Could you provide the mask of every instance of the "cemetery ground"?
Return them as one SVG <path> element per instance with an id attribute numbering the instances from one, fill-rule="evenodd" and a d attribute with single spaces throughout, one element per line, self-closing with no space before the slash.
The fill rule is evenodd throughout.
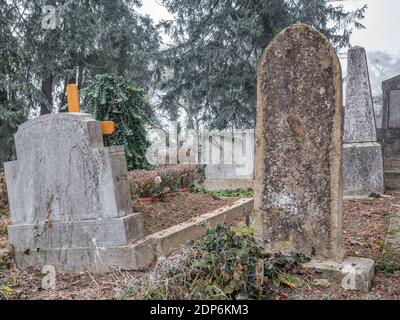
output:
<path id="1" fill-rule="evenodd" d="M 218 208 L 232 204 L 235 199 L 223 199 L 200 193 L 174 193 L 170 198 L 155 202 L 149 205 L 133 204 L 133 211 L 143 213 L 145 217 L 144 222 L 144 234 L 147 235 L 166 229 L 180 223 L 190 221 L 190 219 L 206 213 L 211 212 Z"/>
<path id="2" fill-rule="evenodd" d="M 374 198 L 344 201 L 343 218 L 345 248 L 349 255 L 372 258 L 376 261 L 375 275 L 370 292 L 346 291 L 338 284 L 331 281 L 314 271 L 303 268 L 294 261 L 278 260 L 274 261 L 275 273 L 272 278 L 265 277 L 264 284 L 266 295 L 259 297 L 265 299 L 400 299 L 400 266 L 382 259 L 382 251 L 384 247 L 384 239 L 390 217 L 398 213 L 400 209 L 400 191 L 394 190 L 379 198 Z M 156 284 L 155 279 L 161 281 L 163 289 L 168 287 L 168 298 L 194 298 L 192 291 L 189 295 L 188 286 L 183 283 L 170 280 L 169 286 L 163 282 L 165 276 L 175 268 L 181 275 L 185 273 L 188 261 L 197 253 L 192 246 L 183 247 L 165 259 L 161 259 L 142 272 L 120 271 L 104 274 L 89 273 L 65 274 L 57 274 L 55 290 L 41 290 L 43 275 L 38 271 L 17 269 L 11 255 L 7 238 L 7 226 L 10 222 L 8 212 L 2 208 L 0 219 L 0 299 L 136 299 L 167 298 L 166 294 Z M 145 226 L 145 234 L 161 230 L 179 222 L 185 221 L 221 206 L 231 203 L 234 199 L 220 198 L 214 194 L 226 194 L 215 192 L 211 195 L 202 193 L 180 193 L 146 207 L 134 204 L 134 211 L 140 210 L 150 218 Z M 243 233 L 251 232 L 251 229 L 245 227 L 245 219 L 239 219 L 234 224 L 228 235 L 241 239 Z M 226 299 L 231 297 L 228 290 L 217 289 L 218 283 L 208 283 L 210 292 L 208 298 Z M 226 229 L 221 229 L 220 234 L 214 233 L 195 243 L 200 246 L 227 236 Z M 173 215 L 169 218 L 165 219 L 167 213 Z M 208 270 L 211 275 L 217 270 Z M 221 258 L 215 251 L 215 258 Z"/>

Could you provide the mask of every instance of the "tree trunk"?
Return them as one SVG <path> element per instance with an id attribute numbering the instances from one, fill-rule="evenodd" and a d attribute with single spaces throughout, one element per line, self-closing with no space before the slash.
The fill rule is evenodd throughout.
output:
<path id="1" fill-rule="evenodd" d="M 189 129 L 194 129 L 194 113 L 191 107 L 190 106 L 186 109 L 187 121 L 186 128 Z"/>
<path id="2" fill-rule="evenodd" d="M 43 79 L 42 80 L 41 87 L 41 91 L 44 97 L 44 101 L 41 103 L 40 110 L 40 115 L 51 113 L 53 102 L 53 75 L 49 75 L 49 76 Z"/>
<path id="3" fill-rule="evenodd" d="M 79 90 L 84 86 L 82 86 L 83 84 L 83 70 L 84 72 L 83 68 L 85 68 L 80 64 L 78 67 L 78 74 L 77 85 Z"/>
<path id="4" fill-rule="evenodd" d="M 6 104 L 7 100 L 7 90 L 4 90 L 6 89 L 0 87 L 0 104 Z"/>

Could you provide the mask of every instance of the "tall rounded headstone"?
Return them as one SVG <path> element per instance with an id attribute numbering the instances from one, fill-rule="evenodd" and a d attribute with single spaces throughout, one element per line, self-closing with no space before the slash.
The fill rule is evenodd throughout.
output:
<path id="1" fill-rule="evenodd" d="M 265 50 L 259 62 L 258 75 L 256 147 L 255 207 L 256 216 L 254 220 L 255 236 L 269 251 L 287 254 L 302 254 L 313 257 L 342 259 L 343 255 L 342 250 L 342 136 L 343 132 L 342 83 L 341 68 L 336 52 L 326 37 L 308 25 L 300 24 L 288 27 L 278 34 Z"/>
<path id="2" fill-rule="evenodd" d="M 376 193 L 380 194 L 384 193 L 383 161 L 382 160 L 382 147 L 377 141 L 376 127 L 367 61 L 366 53 L 364 48 L 358 46 L 351 48 L 348 52 L 347 77 L 344 134 L 344 147 L 343 154 L 344 196 L 367 196 L 372 193 Z"/>

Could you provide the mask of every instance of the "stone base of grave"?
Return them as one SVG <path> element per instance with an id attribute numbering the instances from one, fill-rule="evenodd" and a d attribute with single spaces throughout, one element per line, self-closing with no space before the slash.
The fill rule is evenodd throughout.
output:
<path id="1" fill-rule="evenodd" d="M 56 272 L 66 273 L 69 272 L 73 273 L 82 272 L 95 272 L 100 273 L 121 270 L 142 270 L 152 263 L 156 256 L 155 255 L 152 242 L 146 241 L 139 241 L 133 244 L 124 246 L 104 247 L 79 247 L 73 248 L 51 249 L 29 252 L 20 249 L 14 250 L 14 256 L 17 266 L 21 269 L 32 268 L 40 270 L 46 265 L 50 265 L 54 267 Z"/>
<path id="2" fill-rule="evenodd" d="M 73 248 L 61 248 L 34 250 L 28 250 L 20 248 L 14 250 L 15 260 L 19 268 L 24 269 L 31 267 L 40 271 L 46 265 L 51 265 L 55 268 L 56 272 L 111 272 L 117 270 L 141 270 L 145 269 L 152 264 L 155 259 L 163 256 L 167 256 L 188 242 L 201 238 L 206 232 L 209 227 L 214 227 L 220 223 L 230 224 L 234 221 L 249 215 L 254 207 L 254 203 L 253 199 L 240 199 L 230 206 L 217 209 L 213 211 L 194 218 L 189 221 L 179 224 L 147 236 L 127 245 L 115 246 L 96 246 L 92 245 L 86 246 L 81 245 Z"/>
<path id="3" fill-rule="evenodd" d="M 349 290 L 355 290 L 367 292 L 370 290 L 372 281 L 374 276 L 374 268 L 375 264 L 373 260 L 367 258 L 351 257 L 347 257 L 341 262 L 330 260 L 313 260 L 305 264 L 305 267 L 314 269 L 320 272 L 325 276 L 341 284 L 342 288 Z"/>
<path id="4" fill-rule="evenodd" d="M 386 232 L 383 254 L 383 260 L 391 263 L 400 264 L 400 215 L 398 214 L 395 216 L 391 217 L 387 233 Z"/>
<path id="5" fill-rule="evenodd" d="M 232 190 L 237 189 L 253 189 L 254 187 L 254 180 L 236 179 L 216 180 L 212 179 L 208 179 L 204 181 L 203 186 L 205 190 L 210 191 L 226 189 Z"/>
<path id="6" fill-rule="evenodd" d="M 343 183 L 344 189 L 343 193 L 345 197 L 355 197 L 366 196 L 366 197 L 372 193 L 380 194 L 384 194 L 384 179 L 383 172 L 382 149 L 381 144 L 374 142 L 370 142 L 366 143 L 351 143 L 343 145 Z"/>
<path id="7" fill-rule="evenodd" d="M 141 213 L 134 213 L 121 218 L 88 220 L 69 222 L 54 222 L 47 224 L 9 225 L 8 230 L 9 240 L 13 247 L 16 263 L 19 268 L 33 267 L 39 269 L 46 265 L 53 265 L 58 272 L 71 272 L 90 271 L 99 272 L 110 271 L 115 266 L 131 269 L 132 265 L 136 269 L 135 255 L 129 244 L 143 237 L 143 219 Z"/>

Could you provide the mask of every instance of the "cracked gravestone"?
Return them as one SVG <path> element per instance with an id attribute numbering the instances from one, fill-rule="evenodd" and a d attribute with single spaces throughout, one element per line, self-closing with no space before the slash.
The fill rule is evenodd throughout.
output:
<path id="1" fill-rule="evenodd" d="M 365 49 L 357 46 L 350 49 L 348 53 L 346 97 L 344 129 L 343 164 L 344 196 L 367 196 L 373 193 L 380 194 L 384 194 L 383 160 L 382 162 L 382 147 L 377 141 L 375 120 L 368 68 Z"/>
<path id="2" fill-rule="evenodd" d="M 19 268 L 34 267 L 40 269 L 46 265 L 53 265 L 57 272 L 68 271 L 110 271 L 115 267 L 130 269 L 135 267 L 135 259 L 129 244 L 142 237 L 142 218 L 140 213 L 132 213 L 125 154 L 122 146 L 104 147 L 100 122 L 95 120 L 91 115 L 80 113 L 62 113 L 45 115 L 29 121 L 20 126 L 15 136 L 17 160 L 4 164 L 7 183 L 12 224 L 8 228 L 9 240 L 13 248 L 17 264 Z"/>

